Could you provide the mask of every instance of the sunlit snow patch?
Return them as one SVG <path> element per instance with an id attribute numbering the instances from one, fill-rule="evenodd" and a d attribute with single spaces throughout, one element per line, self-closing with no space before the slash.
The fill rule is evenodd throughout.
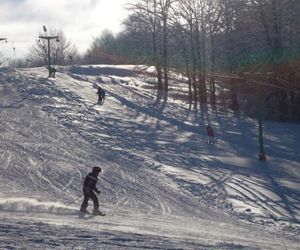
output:
<path id="1" fill-rule="evenodd" d="M 210 178 L 199 171 L 191 170 L 178 167 L 175 167 L 166 165 L 162 165 L 160 168 L 161 171 L 176 178 L 180 180 L 184 180 L 192 183 L 205 185 L 211 181 Z"/>

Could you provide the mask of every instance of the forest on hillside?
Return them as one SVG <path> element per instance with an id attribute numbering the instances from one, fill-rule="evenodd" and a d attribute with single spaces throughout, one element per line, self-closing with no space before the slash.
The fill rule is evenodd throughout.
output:
<path id="1" fill-rule="evenodd" d="M 51 43 L 51 63 L 55 65 L 96 64 L 132 64 L 150 66 L 155 67 L 153 88 L 157 91 L 156 103 L 166 102 L 171 94 L 189 103 L 191 108 L 197 109 L 204 105 L 211 105 L 216 111 L 220 108 L 236 112 L 241 111 L 253 117 L 284 122 L 300 122 L 300 0 L 138 0 L 126 5 L 129 14 L 124 16 L 122 30 L 116 34 L 109 30 L 104 31 L 94 39 L 84 55 L 80 55 L 75 46 L 67 39 L 62 30 L 50 30 L 49 36 L 59 37 L 56 42 Z M 47 42 L 39 39 L 33 45 L 26 59 L 16 63 L 21 67 L 43 66 L 49 64 L 48 57 Z M 176 83 L 186 83 L 186 89 L 176 87 Z M 182 78 L 173 77 L 173 72 Z"/>
<path id="2" fill-rule="evenodd" d="M 106 31 L 96 38 L 85 56 L 84 61 L 89 64 L 104 63 L 118 64 L 123 63 L 133 63 L 147 65 L 154 65 L 156 70 L 156 87 L 159 93 L 169 93 L 171 77 L 170 72 L 177 72 L 183 75 L 188 85 L 187 100 L 197 106 L 202 103 L 208 103 L 212 105 L 224 105 L 224 100 L 234 111 L 241 109 L 253 116 L 256 112 L 254 106 L 264 109 L 265 116 L 269 119 L 284 121 L 300 121 L 300 2 L 296 0 L 140 0 L 127 6 L 130 12 L 129 16 L 124 20 L 123 30 L 117 34 Z"/>

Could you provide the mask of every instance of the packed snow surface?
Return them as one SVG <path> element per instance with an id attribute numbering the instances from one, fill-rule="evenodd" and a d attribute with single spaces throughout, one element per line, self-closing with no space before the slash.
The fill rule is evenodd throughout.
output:
<path id="1" fill-rule="evenodd" d="M 59 67 L 56 78 L 46 78 L 47 72 L 45 68 L 22 69 L 17 70 L 4 68 L 0 70 L 0 249 L 134 249 L 299 249 L 300 215 L 300 124 L 264 122 L 265 149 L 267 157 L 267 162 L 258 162 L 258 126 L 256 120 L 224 110 L 217 110 L 202 104 L 198 110 L 191 109 L 187 103 L 172 98 L 157 100 L 152 67 L 141 74 L 137 67 L 129 65 L 121 66 L 98 65 L 86 66 Z M 78 214 L 78 210 L 82 201 L 82 185 L 84 177 L 95 166 L 101 166 L 103 170 L 99 178 L 101 210 L 108 214 L 104 217 Z M 210 123 L 215 129 L 216 143 L 210 146 L 205 143 L 205 126 Z M 106 100 L 102 106 L 97 105 L 97 86 L 102 86 L 106 91 Z M 171 80 L 169 84 L 183 90 L 187 88 L 185 84 Z"/>

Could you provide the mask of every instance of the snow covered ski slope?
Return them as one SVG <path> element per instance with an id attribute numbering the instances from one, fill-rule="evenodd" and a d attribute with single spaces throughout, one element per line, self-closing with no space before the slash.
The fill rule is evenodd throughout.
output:
<path id="1" fill-rule="evenodd" d="M 184 103 L 173 100 L 171 95 L 165 106 L 157 103 L 150 78 L 137 73 L 134 66 L 118 66 L 100 65 L 96 66 L 78 66 L 58 68 L 56 79 L 46 79 L 47 73 L 44 68 L 24 69 L 0 69 L 0 249 L 190 249 L 299 249 L 300 231 L 300 125 L 265 122 L 265 148 L 268 160 L 264 162 L 257 161 L 257 125 L 255 120 L 225 111 L 214 112 L 207 106 L 195 112 Z M 85 176 L 95 165 L 103 168 L 98 187 L 101 191 L 99 208 L 107 214 L 103 217 L 78 216 L 78 210 L 82 200 L 82 183 Z M 217 144 L 211 145 L 204 144 L 205 124 L 211 124 L 215 129 Z M 96 85 L 101 85 L 106 91 L 106 100 L 102 106 L 97 105 Z"/>

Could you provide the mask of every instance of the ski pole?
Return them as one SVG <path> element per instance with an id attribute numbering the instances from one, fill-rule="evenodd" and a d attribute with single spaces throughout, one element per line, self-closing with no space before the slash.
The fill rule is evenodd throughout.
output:
<path id="1" fill-rule="evenodd" d="M 70 201 L 72 202 L 67 203 L 66 206 L 69 206 L 74 203 L 80 198 L 81 198 L 81 194 L 80 196 L 78 196 L 74 199 Z"/>

